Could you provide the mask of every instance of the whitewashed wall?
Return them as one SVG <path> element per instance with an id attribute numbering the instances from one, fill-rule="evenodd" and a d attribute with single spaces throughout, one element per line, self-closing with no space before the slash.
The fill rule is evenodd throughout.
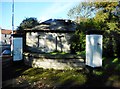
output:
<path id="1" fill-rule="evenodd" d="M 27 33 L 26 36 L 26 45 L 32 47 L 32 48 L 36 48 L 41 51 L 44 52 L 48 53 L 46 52 L 52 52 L 56 50 L 56 35 L 57 37 L 57 50 L 60 51 L 61 51 L 61 43 L 62 41 L 62 51 L 65 52 L 70 52 L 70 47 L 69 40 L 72 34 L 73 33 L 52 33 L 48 32 L 50 33 L 41 32 L 37 33 L 36 31 L 36 33 L 32 32 L 31 33 Z M 60 40 L 58 36 L 60 36 L 60 35 L 64 36 L 61 38 L 61 41 Z M 38 35 L 40 35 L 39 38 L 39 46 L 38 43 Z"/>
<path id="2" fill-rule="evenodd" d="M 2 45 L 10 44 L 10 39 L 11 35 L 10 34 L 6 34 L 5 36 L 5 34 L 1 34 L 1 41 Z"/>
<path id="3" fill-rule="evenodd" d="M 29 53 L 24 53 L 24 61 L 25 65 L 27 65 L 34 68 L 38 68 L 51 69 L 61 70 L 68 69 L 81 69 L 85 67 L 84 60 L 85 59 L 80 56 L 81 55 L 69 54 L 63 56 L 61 55 L 62 56 L 52 55 L 48 54 L 50 55 L 48 56 L 44 54 L 37 54 L 33 53 L 35 54 L 30 53 L 31 56 L 29 56 Z"/>

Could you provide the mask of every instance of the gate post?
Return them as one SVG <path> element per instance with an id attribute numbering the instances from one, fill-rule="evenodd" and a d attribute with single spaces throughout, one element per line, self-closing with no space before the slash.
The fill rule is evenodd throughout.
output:
<path id="1" fill-rule="evenodd" d="M 102 67 L 102 40 L 103 36 L 102 36 L 101 32 L 100 32 L 97 30 L 92 30 L 88 32 L 87 31 L 86 40 L 86 65 L 87 65 L 94 68 L 97 67 Z"/>
<path id="2" fill-rule="evenodd" d="M 15 34 L 11 35 L 13 36 L 12 42 L 13 40 L 12 47 L 13 45 L 12 53 L 13 61 L 19 61 L 23 60 L 23 35 L 19 34 Z"/>

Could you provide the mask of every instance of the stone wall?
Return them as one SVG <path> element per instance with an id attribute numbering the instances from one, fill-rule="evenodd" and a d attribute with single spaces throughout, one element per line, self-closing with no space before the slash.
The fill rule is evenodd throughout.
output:
<path id="1" fill-rule="evenodd" d="M 69 40 L 72 34 L 73 33 L 52 33 L 48 32 L 50 33 L 41 32 L 37 32 L 33 33 L 35 32 L 30 32 L 26 34 L 26 45 L 32 48 L 37 48 L 38 51 L 39 49 L 39 51 L 47 53 L 55 51 L 55 50 L 65 52 L 70 52 L 70 47 Z"/>
<path id="2" fill-rule="evenodd" d="M 59 70 L 68 69 L 80 69 L 84 67 L 85 66 L 84 61 L 83 57 L 82 59 L 81 56 L 72 55 L 70 54 L 65 56 L 61 58 L 60 56 L 54 55 L 47 56 L 43 54 L 38 54 L 40 55 L 36 54 L 38 55 L 34 54 L 30 55 L 31 54 L 27 53 L 24 55 L 24 62 L 25 64 L 35 68 L 39 68 L 50 69 L 55 69 Z"/>

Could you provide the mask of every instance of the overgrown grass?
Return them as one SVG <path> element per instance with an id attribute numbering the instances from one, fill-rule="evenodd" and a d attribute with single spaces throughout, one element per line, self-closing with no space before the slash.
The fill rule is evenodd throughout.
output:
<path id="1" fill-rule="evenodd" d="M 41 68 L 31 68 L 23 72 L 22 77 L 25 77 L 26 79 L 29 83 L 33 83 L 39 81 L 41 81 L 46 84 L 50 84 L 51 87 L 55 87 L 56 85 L 56 87 L 60 86 L 64 86 L 65 84 L 70 86 L 81 85 L 85 83 L 86 81 L 86 75 L 85 75 L 82 73 L 78 73 L 77 71 L 73 70 L 51 70 L 53 69 L 49 70 L 45 70 Z"/>
<path id="2" fill-rule="evenodd" d="M 68 89 L 71 87 L 75 87 L 77 86 L 81 87 L 85 86 L 89 87 L 90 86 L 95 87 L 93 86 L 106 87 L 116 87 L 120 88 L 120 59 L 118 58 L 105 58 L 104 56 L 103 61 L 103 67 L 98 69 L 92 69 L 92 73 L 87 66 L 85 69 L 81 70 L 55 70 L 51 69 L 35 68 L 30 68 L 24 71 L 19 78 L 21 78 L 23 83 L 26 81 L 30 84 L 35 86 L 33 87 L 37 87 L 40 86 L 41 83 L 45 86 L 43 87 L 47 86 L 51 87 L 55 89 L 59 89 L 58 87 L 64 86 L 62 87 L 67 87 L 67 88 Z M 47 87 L 45 88 L 39 88 L 42 89 L 50 89 Z M 20 70 L 16 70 L 17 73 Z M 62 88 L 62 89 L 66 89 L 66 88 Z"/>
<path id="3" fill-rule="evenodd" d="M 116 72 L 120 72 L 120 58 L 105 58 L 104 56 L 103 61 L 103 68 L 106 70 L 110 70 Z"/>

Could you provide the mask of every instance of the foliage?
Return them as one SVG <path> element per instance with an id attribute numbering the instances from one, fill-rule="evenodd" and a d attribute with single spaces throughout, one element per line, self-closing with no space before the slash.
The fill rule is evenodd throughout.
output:
<path id="1" fill-rule="evenodd" d="M 76 31 L 74 35 L 73 35 L 70 40 L 71 44 L 70 42 L 71 46 L 70 45 L 71 49 L 71 52 L 74 53 L 78 52 L 79 51 L 84 51 L 85 50 L 85 46 L 86 40 L 85 42 L 86 34 L 87 31 L 95 29 L 95 25 L 96 26 L 93 20 L 91 19 L 87 19 L 83 21 L 82 21 L 78 24 L 77 25 Z"/>
<path id="2" fill-rule="evenodd" d="M 76 53 L 77 51 L 81 51 L 85 50 L 85 35 L 82 31 L 80 32 L 78 31 L 80 30 L 76 31 L 74 35 L 71 37 L 70 42 L 71 46 L 70 44 L 71 53 Z"/>
<path id="3" fill-rule="evenodd" d="M 20 26 L 18 26 L 17 30 L 22 30 L 35 27 L 35 26 L 39 25 L 39 23 L 37 19 L 38 18 L 31 17 L 29 18 L 25 18 L 20 24 Z"/>
<path id="4" fill-rule="evenodd" d="M 80 3 L 76 6 L 70 9 L 68 13 L 68 15 L 69 17 L 74 19 L 79 20 L 80 17 L 80 19 L 83 18 L 90 18 L 92 16 L 93 17 L 96 12 L 96 10 L 93 4 L 94 3 L 83 2 L 81 3 Z"/>
<path id="5" fill-rule="evenodd" d="M 120 33 L 119 22 L 120 24 L 119 18 L 115 16 L 112 12 L 112 10 L 114 10 L 117 3 L 116 2 L 112 3 L 114 2 L 110 3 L 112 2 L 103 2 L 105 3 L 101 2 L 103 3 L 98 3 L 96 4 L 96 8 L 104 8 L 98 12 L 100 13 L 97 13 L 94 19 L 95 23 L 102 23 L 97 25 L 96 24 L 96 28 L 100 30 L 104 30 L 104 32 L 103 37 L 104 35 L 103 42 L 103 49 L 104 55 L 109 56 L 119 56 L 120 49 L 117 47 L 120 46 L 120 41 L 119 37 Z"/>
<path id="6" fill-rule="evenodd" d="M 113 11 L 114 11 L 117 4 L 116 2 L 96 2 L 93 4 L 91 4 L 95 6 L 94 7 L 98 10 L 95 16 L 93 17 L 95 18 L 91 18 L 81 19 L 78 24 L 75 34 L 71 39 L 72 39 L 71 46 L 72 47 L 71 50 L 77 51 L 81 51 L 81 49 L 84 49 L 85 49 L 85 40 L 84 42 L 85 38 L 86 32 L 87 31 L 94 29 L 102 31 L 104 31 L 103 36 L 103 55 L 106 56 L 117 56 L 118 58 L 120 51 L 120 38 L 119 40 L 120 36 L 120 28 L 119 23 L 120 25 L 120 21 L 119 17 L 114 15 Z M 81 44 L 83 45 L 82 48 L 81 48 Z"/>
<path id="7" fill-rule="evenodd" d="M 105 72 L 109 71 L 107 72 L 112 71 L 114 71 L 114 73 L 118 74 L 119 71 L 120 73 L 120 58 L 112 57 L 111 58 L 109 57 L 110 58 L 103 57 L 103 68 L 107 71 Z"/>

